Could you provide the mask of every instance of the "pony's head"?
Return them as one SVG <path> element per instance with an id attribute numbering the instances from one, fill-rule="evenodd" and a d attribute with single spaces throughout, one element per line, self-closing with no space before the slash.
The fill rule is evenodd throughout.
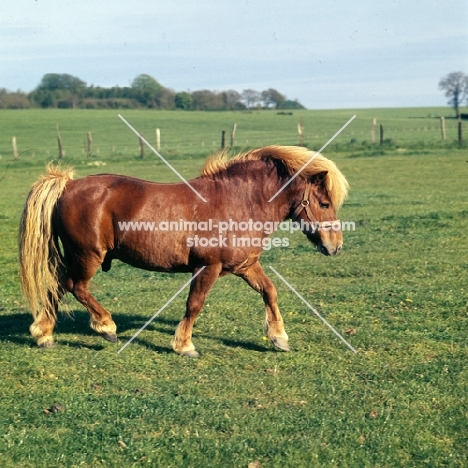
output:
<path id="1" fill-rule="evenodd" d="M 331 256 L 336 255 L 342 247 L 343 241 L 341 229 L 341 223 L 337 218 L 337 213 L 347 196 L 349 185 L 345 177 L 339 170 L 334 162 L 319 154 L 302 147 L 288 146 L 269 146 L 248 152 L 239 158 L 247 160 L 262 159 L 272 159 L 283 165 L 289 175 L 298 179 L 295 185 L 300 188 L 300 197 L 292 202 L 290 216 L 293 221 L 300 223 L 302 231 L 306 234 L 309 240 L 316 245 L 320 253 Z"/>
<path id="2" fill-rule="evenodd" d="M 301 230 L 305 233 L 309 240 L 317 246 L 317 250 L 321 253 L 328 256 L 334 256 L 341 250 L 343 242 L 341 227 L 341 223 L 337 218 L 337 207 L 327 189 L 327 181 L 330 172 L 322 171 L 308 178 L 305 183 L 302 197 L 300 203 L 293 206 L 291 216 L 292 220 L 300 225 Z"/>

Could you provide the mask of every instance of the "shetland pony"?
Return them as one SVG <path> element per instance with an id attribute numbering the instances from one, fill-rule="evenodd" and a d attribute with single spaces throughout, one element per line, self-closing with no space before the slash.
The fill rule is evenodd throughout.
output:
<path id="1" fill-rule="evenodd" d="M 192 342 L 193 324 L 217 278 L 230 273 L 240 277 L 262 295 L 266 309 L 266 335 L 277 348 L 289 351 L 288 338 L 278 306 L 276 289 L 258 262 L 272 229 L 261 229 L 291 219 L 301 224 L 302 230 L 322 254 L 333 256 L 342 248 L 342 234 L 336 214 L 347 195 L 348 182 L 332 161 L 301 147 L 268 146 L 247 152 L 230 159 L 221 154 L 207 160 L 199 177 L 188 182 L 207 202 L 202 201 L 186 183 L 156 183 L 122 175 L 103 174 L 74 179 L 72 170 L 48 165 L 47 172 L 33 186 L 27 198 L 20 224 L 19 255 L 21 285 L 35 321 L 29 329 L 40 347 L 52 346 L 58 305 L 64 294 L 69 291 L 90 312 L 92 328 L 110 342 L 117 341 L 116 326 L 110 314 L 89 292 L 89 282 L 100 266 L 106 273 L 115 259 L 141 269 L 165 272 L 189 272 L 196 276 L 191 283 L 184 317 L 177 328 L 171 345 L 176 353 L 191 357 L 199 356 Z"/>

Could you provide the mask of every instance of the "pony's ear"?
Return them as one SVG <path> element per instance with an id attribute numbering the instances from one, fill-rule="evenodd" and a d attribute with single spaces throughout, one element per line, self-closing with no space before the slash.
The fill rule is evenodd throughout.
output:
<path id="1" fill-rule="evenodd" d="M 313 185 L 321 185 L 324 181 L 328 173 L 328 171 L 322 171 L 310 177 L 309 182 Z"/>

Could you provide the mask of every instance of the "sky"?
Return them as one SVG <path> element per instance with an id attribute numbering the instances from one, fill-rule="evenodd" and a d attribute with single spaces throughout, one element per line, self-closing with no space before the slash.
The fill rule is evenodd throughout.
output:
<path id="1" fill-rule="evenodd" d="M 253 89 L 260 91 L 272 88 L 312 109 L 433 106 L 446 105 L 446 98 L 438 88 L 438 81 L 450 72 L 461 71 L 468 73 L 468 0 L 406 0 L 402 1 L 350 0 L 136 0 L 132 1 L 48 0 L 0 0 L 0 88 L 28 91 L 35 89 L 45 73 L 68 73 L 94 86 L 128 86 L 137 75 L 144 73 L 153 76 L 164 86 L 177 91 L 194 91 L 204 89 L 216 91 Z"/>

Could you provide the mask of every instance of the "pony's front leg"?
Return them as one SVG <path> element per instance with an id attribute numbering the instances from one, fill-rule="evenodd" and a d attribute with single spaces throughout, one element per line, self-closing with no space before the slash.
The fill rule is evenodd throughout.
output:
<path id="1" fill-rule="evenodd" d="M 179 323 L 172 341 L 172 347 L 176 353 L 189 357 L 198 357 L 199 355 L 192 342 L 192 335 L 193 325 L 197 316 L 201 310 L 210 290 L 221 272 L 222 268 L 221 264 L 206 266 L 193 280 L 190 285 L 190 290 L 186 305 L 186 312 L 183 320 Z M 199 270 L 197 269 L 194 274 Z"/>
<path id="2" fill-rule="evenodd" d="M 256 262 L 246 270 L 236 273 L 236 274 L 244 279 L 251 287 L 262 295 L 265 305 L 266 310 L 265 333 L 266 335 L 276 347 L 284 351 L 289 351 L 288 336 L 285 330 L 283 320 L 278 306 L 276 289 L 271 280 L 267 277 L 260 264 Z"/>

